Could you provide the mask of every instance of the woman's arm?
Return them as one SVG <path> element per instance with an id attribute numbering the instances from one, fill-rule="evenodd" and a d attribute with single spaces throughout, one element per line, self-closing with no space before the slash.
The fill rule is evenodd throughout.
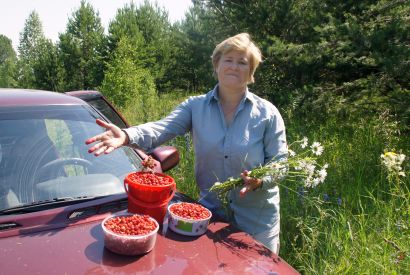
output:
<path id="1" fill-rule="evenodd" d="M 275 108 L 274 116 L 272 118 L 269 122 L 264 139 L 265 157 L 265 165 L 269 162 L 281 160 L 287 158 L 288 151 L 287 148 L 286 134 L 285 125 L 282 117 L 277 109 Z M 271 176 L 265 176 L 262 180 L 262 184 L 261 188 L 265 190 L 269 189 L 277 185 Z"/>
<path id="2" fill-rule="evenodd" d="M 287 157 L 287 151 L 286 134 L 284 122 L 280 114 L 276 108 L 272 106 L 272 116 L 268 121 L 263 140 L 264 152 L 265 157 L 264 160 L 264 164 L 267 164 L 268 162 L 275 161 L 283 159 Z M 243 171 L 240 175 L 244 183 L 244 187 L 241 189 L 240 194 L 242 196 L 251 191 L 261 188 L 267 190 L 277 185 L 276 184 L 274 178 L 270 176 L 266 176 L 262 178 L 256 178 L 249 175 L 249 171 Z"/>
<path id="3" fill-rule="evenodd" d="M 160 145 L 170 140 L 178 135 L 183 135 L 191 129 L 192 119 L 192 110 L 191 106 L 193 99 L 189 98 L 178 106 L 166 117 L 156 122 L 150 122 L 136 126 L 131 127 L 123 130 L 128 136 L 130 146 L 135 146 L 144 150 L 147 151 Z"/>

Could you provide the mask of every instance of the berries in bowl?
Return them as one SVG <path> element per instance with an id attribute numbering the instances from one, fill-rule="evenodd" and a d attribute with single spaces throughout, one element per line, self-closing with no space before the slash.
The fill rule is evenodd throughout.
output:
<path id="1" fill-rule="evenodd" d="M 210 220 L 213 214 L 208 209 L 201 205 L 196 203 L 178 202 L 179 203 L 174 203 L 168 206 L 168 210 L 169 216 L 168 225 L 171 230 L 182 235 L 195 236 L 203 235 L 206 231 Z"/>
<path id="2" fill-rule="evenodd" d="M 155 245 L 159 225 L 156 220 L 147 215 L 141 215 L 129 213 L 121 213 L 119 214 L 115 214 L 104 219 L 102 223 L 102 227 L 104 232 L 104 242 L 107 249 L 115 253 L 125 255 L 138 255 L 147 253 L 152 250 Z"/>

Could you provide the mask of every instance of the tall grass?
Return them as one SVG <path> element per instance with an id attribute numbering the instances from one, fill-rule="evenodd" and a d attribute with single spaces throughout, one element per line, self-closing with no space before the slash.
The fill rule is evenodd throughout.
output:
<path id="1" fill-rule="evenodd" d="M 410 141 L 400 134 L 400 126 L 386 114 L 379 117 L 363 119 L 349 118 L 340 119 L 333 117 L 321 123 L 311 123 L 303 118 L 297 118 L 285 113 L 284 117 L 287 127 L 288 141 L 292 142 L 306 136 L 312 141 L 320 141 L 325 147 L 325 160 L 329 163 L 328 176 L 325 182 L 312 190 L 298 190 L 294 192 L 285 189 L 281 189 L 281 247 L 280 256 L 303 274 L 409 274 L 410 266 L 410 200 L 408 166 L 407 158 L 406 177 L 398 181 L 388 181 L 380 161 L 380 156 L 384 149 L 401 151 L 409 157 Z M 178 189 L 197 199 L 198 194 L 193 171 L 194 157 L 189 136 L 178 138 L 169 143 L 180 149 L 181 161 L 177 167 L 168 172 L 176 179 Z M 188 95 L 176 93 L 160 96 L 157 106 L 152 112 L 152 120 L 159 119 L 170 111 Z M 132 123 L 138 121 L 136 110 L 129 109 L 123 111 Z"/>
<path id="2" fill-rule="evenodd" d="M 300 195 L 282 192 L 281 197 L 282 232 L 281 237 L 281 256 L 303 273 L 312 274 L 406 274 L 410 269 L 410 229 L 409 224 L 410 204 L 409 181 L 408 176 L 399 182 L 389 182 L 381 166 L 380 157 L 384 149 L 403 149 L 408 157 L 409 141 L 402 137 L 390 137 L 390 133 L 399 134 L 398 129 L 386 129 L 387 125 L 383 119 L 341 120 L 334 118 L 320 125 L 306 125 L 304 121 L 288 120 L 288 136 L 290 141 L 301 134 L 323 143 L 326 149 L 326 158 L 329 165 L 327 181 L 308 194 L 316 199 L 316 203 L 311 203 Z"/>

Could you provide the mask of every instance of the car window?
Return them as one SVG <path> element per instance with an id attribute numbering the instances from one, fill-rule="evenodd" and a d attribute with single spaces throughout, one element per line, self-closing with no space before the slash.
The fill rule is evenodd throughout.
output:
<path id="1" fill-rule="evenodd" d="M 101 196 L 120 193 L 124 192 L 123 180 L 128 173 L 140 169 L 141 161 L 137 154 L 131 149 L 126 147 L 120 148 L 109 154 L 98 157 L 88 153 L 88 146 L 84 143 L 87 138 L 100 133 L 105 130 L 95 123 L 97 115 L 89 106 L 41 106 L 33 108 L 29 107 L 21 108 L 0 108 L 0 141 L 2 153 L 2 159 L 0 163 L 0 210 L 6 208 L 38 201 L 66 197 Z"/>
<path id="2" fill-rule="evenodd" d="M 98 110 L 107 118 L 113 123 L 119 127 L 122 128 L 126 128 L 126 125 L 119 115 L 110 107 L 106 101 L 101 98 L 97 98 L 99 99 L 93 99 L 87 100 L 88 103 L 93 106 Z"/>

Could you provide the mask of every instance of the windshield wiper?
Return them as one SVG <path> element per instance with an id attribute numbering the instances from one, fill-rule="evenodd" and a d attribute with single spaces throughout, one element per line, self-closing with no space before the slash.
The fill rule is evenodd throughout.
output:
<path id="1" fill-rule="evenodd" d="M 56 198 L 49 200 L 45 200 L 34 202 L 28 204 L 20 205 L 6 209 L 0 210 L 0 215 L 16 214 L 20 214 L 34 212 L 38 211 L 45 210 L 61 206 L 73 204 L 80 202 L 84 202 L 104 197 L 106 196 L 83 196 L 81 197 L 68 197 Z"/>

